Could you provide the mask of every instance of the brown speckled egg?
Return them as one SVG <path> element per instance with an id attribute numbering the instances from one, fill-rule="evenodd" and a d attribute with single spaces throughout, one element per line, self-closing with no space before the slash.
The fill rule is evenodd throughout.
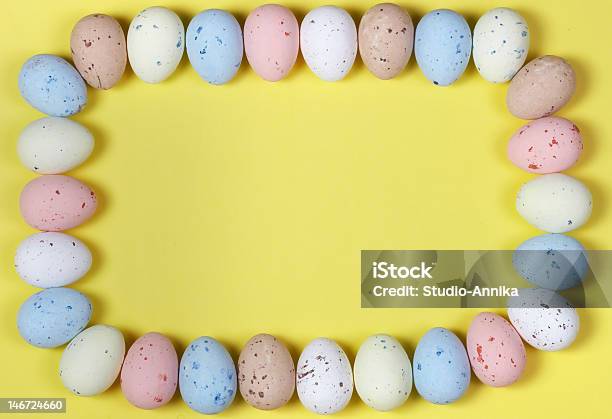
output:
<path id="1" fill-rule="evenodd" d="M 293 360 L 289 352 L 282 342 L 275 337 L 267 334 L 258 334 L 249 340 L 240 354 L 238 362 L 238 377 L 239 389 L 245 401 L 253 407 L 264 410 L 270 410 L 278 408 L 286 404 L 292 397 L 295 386 L 295 368 Z"/>
<path id="2" fill-rule="evenodd" d="M 93 14 L 80 19 L 73 29 L 70 43 L 72 56 L 75 66 L 81 75 L 90 86 L 101 89 L 108 89 L 114 86 L 121 78 L 124 72 L 127 60 L 126 43 L 124 32 L 120 25 L 113 17 L 101 14 Z"/>
<path id="3" fill-rule="evenodd" d="M 568 102 L 574 94 L 576 86 L 575 72 L 570 64 L 562 58 L 555 56 L 544 56 L 533 60 L 523 67 L 512 80 L 508 89 L 506 100 L 509 111 L 518 118 L 527 119 L 536 119 L 554 114 Z"/>
<path id="4" fill-rule="evenodd" d="M 413 49 L 414 27 L 411 18 L 407 12 L 398 5 L 387 3 L 383 3 L 370 8 L 362 18 L 359 27 L 359 50 L 361 58 L 370 72 L 380 79 L 390 79 L 399 74 L 407 65 Z"/>

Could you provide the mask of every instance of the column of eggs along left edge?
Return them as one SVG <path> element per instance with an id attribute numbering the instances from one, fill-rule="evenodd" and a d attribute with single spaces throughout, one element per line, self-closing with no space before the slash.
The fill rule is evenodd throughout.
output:
<path id="1" fill-rule="evenodd" d="M 64 173 L 84 162 L 93 150 L 94 138 L 85 127 L 66 118 L 79 112 L 87 102 L 86 82 L 94 88 L 109 89 L 121 79 L 128 59 L 136 75 L 147 83 L 159 83 L 171 75 L 182 59 L 185 43 L 190 62 L 203 79 L 214 85 L 230 82 L 242 62 L 243 42 L 241 27 L 232 15 L 222 10 L 207 10 L 194 17 L 185 32 L 180 18 L 168 8 L 154 7 L 143 10 L 131 22 L 127 38 L 117 20 L 98 13 L 82 18 L 72 30 L 71 49 L 76 68 L 58 56 L 36 55 L 25 63 L 19 77 L 20 92 L 31 105 L 49 116 L 27 125 L 18 142 L 18 154 L 27 168 L 44 175 L 26 185 L 19 200 L 25 222 L 42 231 L 21 242 L 14 261 L 18 273 L 28 284 L 45 289 L 27 299 L 18 313 L 18 329 L 27 343 L 44 348 L 58 347 L 70 342 L 61 359 L 59 371 L 63 384 L 76 395 L 95 395 L 107 390 L 121 373 L 121 389 L 130 403 L 145 410 L 162 406 L 172 399 L 178 386 L 187 406 L 202 413 L 219 413 L 232 403 L 238 386 L 247 404 L 266 410 L 282 406 L 290 400 L 296 387 L 296 371 L 290 354 L 280 340 L 262 333 L 248 341 L 238 359 L 238 375 L 230 354 L 212 337 L 200 337 L 189 345 L 180 362 L 172 342 L 162 334 L 149 333 L 136 340 L 125 357 L 125 341 L 119 329 L 102 324 L 87 328 L 93 308 L 87 296 L 65 287 L 87 274 L 93 258 L 84 242 L 61 232 L 85 222 L 96 210 L 96 196 L 88 186 Z M 480 313 L 468 330 L 468 355 L 462 342 L 448 329 L 434 328 L 421 338 L 414 354 L 414 372 L 407 354 L 395 337 L 374 334 L 360 346 L 355 362 L 355 387 L 363 402 L 376 410 L 390 410 L 404 404 L 414 384 L 422 397 L 436 404 L 450 403 L 465 394 L 470 380 L 470 358 L 476 377 L 490 386 L 504 386 L 518 380 L 524 367 L 525 351 L 520 336 L 503 317 L 490 313 Z M 412 53 L 414 29 L 410 16 L 396 4 L 379 4 L 366 11 L 358 30 L 348 12 L 333 6 L 318 7 L 306 15 L 300 28 L 292 11 L 280 5 L 264 5 L 251 12 L 245 22 L 244 48 L 250 66 L 265 80 L 276 81 L 286 77 L 295 62 L 300 47 L 308 67 L 324 81 L 341 80 L 351 69 L 358 49 L 367 68 L 379 79 L 391 79 L 404 69 Z M 334 413 L 346 407 L 353 393 L 353 370 L 343 350 L 333 340 L 322 338 L 313 340 L 300 355 L 297 368 L 297 393 L 304 406 L 317 413 Z M 472 32 L 462 16 L 446 9 L 429 12 L 417 25 L 416 60 L 427 78 L 437 85 L 450 85 L 461 76 L 468 64 L 472 49 Z M 524 64 L 529 46 L 528 26 L 521 16 L 510 9 L 496 8 L 481 17 L 474 31 L 474 60 L 483 78 L 498 83 L 510 81 Z M 570 327 L 559 335 L 528 338 L 539 325 L 529 320 L 556 321 L 546 309 L 514 309 L 511 320 L 523 339 L 540 350 L 559 350 L 572 343 L 578 330 L 578 316 L 568 302 L 561 319 Z M 563 170 L 576 162 L 583 143 L 574 124 L 567 127 L 562 118 L 542 118 L 531 124 L 568 133 L 580 148 L 551 172 Z M 523 159 L 511 150 L 530 125 L 526 125 L 511 140 L 510 157 L 516 165 L 533 173 L 551 173 L 550 167 L 533 166 L 533 156 Z M 503 353 L 492 344 L 471 348 L 470 340 L 479 342 L 479 334 L 511 336 L 509 348 Z M 520 115 L 531 103 L 520 103 L 523 96 L 514 92 L 517 99 L 508 103 L 513 115 L 532 120 L 551 113 L 553 109 L 538 115 Z M 516 268 L 528 281 L 553 290 L 562 289 L 529 274 L 529 261 L 522 260 Z M 441 344 L 446 350 L 442 365 L 428 354 Z M 437 65 L 427 58 L 434 50 L 453 66 Z M 497 28 L 501 20 L 517 24 L 508 32 Z M 564 60 L 553 57 L 552 70 L 569 66 Z M 542 57 L 524 67 L 549 64 L 551 57 Z M 534 133 L 529 141 L 542 145 L 545 136 Z M 512 360 L 511 367 L 496 367 L 497 359 Z M 556 110 L 569 100 L 573 90 L 569 88 Z M 553 234 L 533 238 L 541 245 L 544 238 L 568 236 Z M 483 371 L 483 358 L 498 376 Z M 556 233 L 570 230 L 543 226 L 543 230 Z M 584 214 L 575 219 L 575 227 L 586 221 Z M 257 358 L 257 353 L 265 354 L 269 363 Z M 262 367 L 268 374 L 256 377 Z M 506 38 L 494 34 L 496 27 Z M 457 34 L 444 39 L 444 32 Z"/>

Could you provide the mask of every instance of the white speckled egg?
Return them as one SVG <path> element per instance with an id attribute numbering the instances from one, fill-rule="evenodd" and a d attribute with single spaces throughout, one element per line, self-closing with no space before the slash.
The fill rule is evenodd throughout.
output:
<path id="1" fill-rule="evenodd" d="M 114 327 L 105 325 L 95 325 L 86 329 L 77 335 L 64 350 L 60 361 L 59 374 L 65 387 L 77 395 L 84 396 L 92 396 L 102 393 L 110 387 L 119 375 L 125 354 L 125 342 L 122 333 Z"/>
<path id="2" fill-rule="evenodd" d="M 412 388 L 412 370 L 410 360 L 402 345 L 392 336 L 382 334 L 370 336 L 360 347 L 356 356 L 354 368 L 355 389 L 363 402 L 374 409 L 381 411 L 389 411 L 402 405 L 407 400 Z"/>
<path id="3" fill-rule="evenodd" d="M 168 78 L 176 69 L 182 58 L 185 46 L 185 32 L 183 23 L 176 13 L 164 7 L 150 7 L 140 12 L 132 21 L 129 28 L 127 38 L 127 49 L 129 62 L 135 74 L 142 80 L 148 83 L 159 83 Z"/>
<path id="4" fill-rule="evenodd" d="M 92 264 L 92 257 L 91 253 L 85 244 L 79 240 L 69 235 L 57 232 L 43 232 L 34 234 L 22 241 L 17 250 L 14 261 L 16 270 L 20 277 L 30 285 L 41 288 L 60 287 L 71 284 L 81 278 L 88 272 Z"/>
<path id="5" fill-rule="evenodd" d="M 317 338 L 307 345 L 300 356 L 297 366 L 297 391 L 300 401 L 307 409 L 319 414 L 330 414 L 338 412 L 345 408 L 349 402 L 353 392 L 353 377 L 350 363 L 345 353 L 337 343 L 327 338 Z"/>
<path id="6" fill-rule="evenodd" d="M 338 81 L 345 77 L 353 66 L 357 51 L 357 29 L 352 17 L 343 9 L 333 6 L 322 6 L 311 11 L 304 17 L 300 30 L 300 40 L 302 54 L 309 68 L 321 79 L 327 81 Z"/>
<path id="7" fill-rule="evenodd" d="M 526 221 L 538 228 L 549 233 L 564 233 L 580 227 L 589 219 L 592 209 L 592 197 L 590 192 L 584 184 L 575 178 L 559 173 L 554 173 L 540 176 L 524 184 L 518 192 L 516 203 L 517 210 Z"/>
<path id="8" fill-rule="evenodd" d="M 17 151 L 22 163 L 29 169 L 40 174 L 60 174 L 68 171 L 78 166 L 86 160 L 92 152 L 94 147 L 94 137 L 87 128 L 80 124 L 67 118 L 57 117 L 46 117 L 32 122 L 23 130 L 18 140 Z"/>
<path id="9" fill-rule="evenodd" d="M 523 65 L 527 57 L 530 41 L 528 25 L 524 18 L 514 10 L 502 7 L 493 9 L 484 14 L 478 21 L 474 29 L 473 42 L 473 54 L 474 62 L 481 76 L 487 80 L 496 83 L 503 83 L 511 80 Z"/>
<path id="10" fill-rule="evenodd" d="M 565 298 L 550 290 L 538 288 L 534 289 L 521 289 L 518 296 L 509 298 L 508 305 L 508 315 L 512 324 L 524 340 L 534 348 L 545 351 L 558 351 L 570 346 L 577 336 L 579 329 L 579 318 L 576 310 Z"/>

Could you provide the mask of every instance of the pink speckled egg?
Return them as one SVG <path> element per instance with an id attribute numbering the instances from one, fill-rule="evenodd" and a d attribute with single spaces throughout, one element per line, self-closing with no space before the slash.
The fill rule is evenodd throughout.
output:
<path id="1" fill-rule="evenodd" d="M 522 341 L 519 335 L 510 323 L 502 317 L 496 314 L 488 312 L 484 312 L 476 316 L 469 327 L 467 335 L 467 352 L 475 375 L 485 384 L 496 387 L 507 386 L 519 379 L 525 367 L 526 361 L 526 352 Z"/>
<path id="2" fill-rule="evenodd" d="M 520 168 L 531 173 L 544 174 L 560 172 L 573 166 L 579 158 L 583 148 L 583 144 L 580 132 L 574 123 L 566 119 L 558 117 L 544 117 L 521 127 L 510 140 L 508 147 L 508 156 L 513 163 Z"/>
<path id="3" fill-rule="evenodd" d="M 286 7 L 274 4 L 267 4 L 254 9 L 247 17 L 244 27 L 244 43 L 247 60 L 255 72 L 264 79 L 270 81 L 277 81 L 286 77 L 296 62 L 299 48 L 299 28 L 297 20 L 293 13 Z"/>
<path id="4" fill-rule="evenodd" d="M 80 19 L 72 30 L 70 44 L 74 64 L 81 75 L 90 86 L 101 89 L 108 89 L 114 86 L 121 78 L 124 72 L 127 60 L 126 41 L 122 27 L 113 17 L 102 14 L 93 14 Z"/>
<path id="5" fill-rule="evenodd" d="M 159 333 L 152 332 L 146 334 L 135 341 L 128 351 L 124 361 L 121 373 L 121 389 L 127 400 L 135 406 L 144 409 L 153 409 L 168 403 L 174 395 L 177 387 L 178 377 L 178 356 L 170 339 Z"/>
<path id="6" fill-rule="evenodd" d="M 80 225 L 93 215 L 97 206 L 96 194 L 86 185 L 80 181 L 71 177 L 63 175 L 46 175 L 34 179 L 25 186 L 20 197 L 20 208 L 23 218 L 30 226 L 43 231 L 63 231 Z"/>

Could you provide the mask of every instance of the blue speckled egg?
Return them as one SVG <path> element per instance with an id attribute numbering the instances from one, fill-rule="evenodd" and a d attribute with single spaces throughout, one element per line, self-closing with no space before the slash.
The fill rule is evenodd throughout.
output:
<path id="1" fill-rule="evenodd" d="M 200 413 L 213 414 L 223 411 L 233 402 L 236 393 L 237 383 L 235 365 L 228 351 L 218 342 L 213 338 L 205 336 L 198 338 L 189 344 L 182 357 L 179 368 L 179 387 L 182 398 L 190 408 Z"/>
<path id="2" fill-rule="evenodd" d="M 415 54 L 419 67 L 426 77 L 436 85 L 447 86 L 453 83 L 463 74 L 470 60 L 472 41 L 470 28 L 463 16 L 451 10 L 439 9 L 426 14 L 420 21 L 416 29 L 415 38 Z"/>
<path id="3" fill-rule="evenodd" d="M 86 296 L 79 292 L 69 288 L 48 288 L 29 297 L 21 306 L 18 313 L 17 325 L 20 335 L 29 343 L 40 348 L 52 348 L 60 346 L 68 342 L 84 329 L 90 321 L 92 310 L 91 302 Z"/>
<path id="4" fill-rule="evenodd" d="M 83 109 L 87 102 L 87 89 L 84 81 L 75 68 L 64 59 L 54 55 L 43 54 L 33 56 L 25 62 L 20 71 L 18 84 L 21 94 L 28 103 L 41 112 L 51 116 L 62 117 L 74 115 Z"/>
<path id="5" fill-rule="evenodd" d="M 470 364 L 465 347 L 456 335 L 444 328 L 433 328 L 423 336 L 416 347 L 413 363 L 414 384 L 419 394 L 425 399 L 436 404 L 448 404 L 460 398 L 467 391 L 470 381 Z"/>
<path id="6" fill-rule="evenodd" d="M 515 269 L 521 276 L 534 285 L 554 291 L 565 290 L 580 285 L 589 270 L 587 255 L 581 243 L 572 237 L 561 234 L 544 234 L 530 239 L 522 243 L 513 254 L 512 262 Z"/>
<path id="7" fill-rule="evenodd" d="M 191 64 L 200 76 L 206 81 L 214 85 L 224 84 L 231 80 L 236 74 L 241 64 L 243 55 L 243 40 L 240 25 L 233 15 L 223 10 L 211 9 L 200 13 L 192 19 L 187 29 L 186 40 L 187 53 Z"/>

